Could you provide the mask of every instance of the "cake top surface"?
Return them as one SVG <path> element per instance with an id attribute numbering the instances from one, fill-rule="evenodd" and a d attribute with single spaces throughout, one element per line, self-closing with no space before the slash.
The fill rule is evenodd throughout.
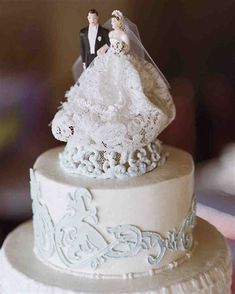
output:
<path id="1" fill-rule="evenodd" d="M 103 179 L 95 179 L 77 175 L 69 174 L 61 167 L 58 156 L 63 150 L 62 146 L 48 150 L 39 156 L 34 165 L 34 169 L 42 176 L 49 178 L 58 182 L 68 184 L 74 186 L 80 186 L 99 189 L 122 189 L 140 186 L 150 185 L 167 181 L 194 173 L 194 164 L 191 155 L 185 151 L 171 146 L 164 146 L 164 151 L 170 154 L 165 164 L 150 172 L 138 177 L 131 177 L 120 179 L 111 179 L 107 180 Z"/>

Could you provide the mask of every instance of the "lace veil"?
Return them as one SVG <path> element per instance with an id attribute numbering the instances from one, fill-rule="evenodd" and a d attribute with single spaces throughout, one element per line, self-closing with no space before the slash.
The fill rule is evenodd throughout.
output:
<path id="1" fill-rule="evenodd" d="M 136 24 L 132 22 L 127 18 L 123 16 L 121 12 L 117 10 L 115 10 L 112 14 L 116 12 L 117 13 L 122 16 L 123 27 L 125 32 L 127 35 L 130 41 L 130 48 L 131 52 L 145 59 L 153 65 L 159 73 L 165 82 L 168 88 L 170 88 L 170 86 L 167 80 L 156 64 L 151 57 L 143 45 L 141 41 L 140 35 Z M 73 65 L 72 68 L 73 76 L 76 83 L 83 71 L 82 60 L 80 55 Z M 111 18 L 105 22 L 103 26 L 105 28 L 111 31 L 112 27 L 111 22 L 112 18 Z M 92 63 L 89 65 L 91 66 L 94 64 Z"/>

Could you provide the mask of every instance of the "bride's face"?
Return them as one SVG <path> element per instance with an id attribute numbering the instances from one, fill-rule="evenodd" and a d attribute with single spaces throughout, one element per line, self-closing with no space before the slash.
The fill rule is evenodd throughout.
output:
<path id="1" fill-rule="evenodd" d="M 112 27 L 114 30 L 118 28 L 119 28 L 117 19 L 113 17 L 112 16 L 111 23 Z"/>

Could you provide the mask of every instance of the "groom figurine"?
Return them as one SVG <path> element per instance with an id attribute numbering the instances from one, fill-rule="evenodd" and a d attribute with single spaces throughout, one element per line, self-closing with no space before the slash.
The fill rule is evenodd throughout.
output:
<path id="1" fill-rule="evenodd" d="M 97 55 L 97 53 L 103 53 L 107 50 L 110 43 L 109 40 L 109 35 L 108 37 L 109 32 L 108 30 L 99 25 L 98 18 L 98 13 L 95 9 L 89 9 L 88 14 L 87 18 L 89 23 L 89 26 L 82 29 L 81 28 L 80 34 L 81 54 L 83 65 L 83 67 L 85 70 Z"/>

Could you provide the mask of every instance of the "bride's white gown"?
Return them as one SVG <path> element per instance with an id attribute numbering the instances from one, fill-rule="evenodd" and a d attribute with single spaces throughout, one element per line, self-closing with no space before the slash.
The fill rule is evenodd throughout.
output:
<path id="1" fill-rule="evenodd" d="M 121 40 L 110 38 L 110 47 L 107 53 L 97 57 L 94 62 L 88 69 L 84 71 L 79 80 L 66 94 L 67 102 L 63 103 L 62 107 L 55 116 L 52 123 L 52 130 L 55 137 L 59 140 L 68 142 L 69 148 L 85 148 L 89 150 L 124 152 L 132 152 L 154 141 L 159 134 L 175 117 L 175 107 L 165 82 L 155 67 L 144 59 L 132 53 L 127 44 Z"/>

